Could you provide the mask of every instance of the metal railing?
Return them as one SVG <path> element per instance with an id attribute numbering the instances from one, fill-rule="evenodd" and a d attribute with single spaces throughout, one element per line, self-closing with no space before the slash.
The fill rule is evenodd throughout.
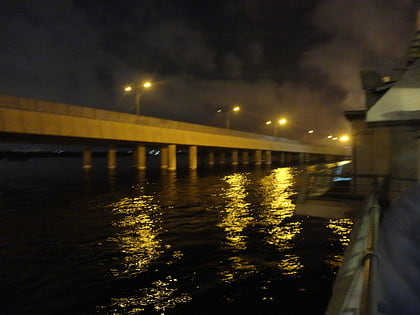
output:
<path id="1" fill-rule="evenodd" d="M 305 184 L 298 197 L 297 203 L 304 203 L 312 200 L 335 201 L 345 201 L 362 200 L 361 206 L 358 210 L 358 215 L 352 231 L 350 243 L 345 251 L 342 265 L 339 269 L 334 283 L 333 292 L 326 313 L 328 315 L 348 314 L 369 315 L 378 315 L 378 298 L 377 293 L 378 263 L 377 249 L 381 212 L 382 210 L 380 204 L 392 199 L 416 180 L 411 178 L 389 178 L 384 176 L 366 175 L 348 175 L 340 173 L 333 167 L 319 172 L 306 174 Z"/>
<path id="2" fill-rule="evenodd" d="M 334 284 L 333 293 L 326 313 L 327 315 L 346 314 L 377 315 L 377 283 L 376 285 L 378 263 L 377 252 L 377 247 L 379 227 L 379 221 L 381 209 L 379 199 L 382 193 L 385 182 L 384 177 L 364 176 L 361 178 L 369 178 L 373 179 L 370 191 L 366 196 L 362 209 L 351 234 L 351 241 L 345 252 L 342 265 L 339 270 Z"/>
<path id="3" fill-rule="evenodd" d="M 337 274 L 333 289 L 333 294 L 330 300 L 326 314 L 328 315 L 347 314 L 375 315 L 377 306 L 376 299 L 376 254 L 375 254 L 377 238 L 379 211 L 376 190 L 374 189 L 365 200 L 365 204 L 355 225 L 351 234 L 351 241 L 345 252 L 343 262 Z"/>

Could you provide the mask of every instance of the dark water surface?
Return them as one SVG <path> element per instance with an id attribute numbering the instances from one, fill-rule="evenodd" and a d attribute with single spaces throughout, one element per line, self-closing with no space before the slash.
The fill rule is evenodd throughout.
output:
<path id="1" fill-rule="evenodd" d="M 349 220 L 333 220 L 317 217 L 298 216 L 294 214 L 296 194 L 304 169 L 291 167 L 276 168 L 230 167 L 202 168 L 195 172 L 184 169 L 173 172 L 165 172 L 152 165 L 145 174 L 130 169 L 128 157 L 121 157 L 116 172 L 110 173 L 105 170 L 106 160 L 97 158 L 91 173 L 82 173 L 80 158 L 36 158 L 25 161 L 0 160 L 0 314 L 324 314 L 335 274 L 352 224 Z"/>

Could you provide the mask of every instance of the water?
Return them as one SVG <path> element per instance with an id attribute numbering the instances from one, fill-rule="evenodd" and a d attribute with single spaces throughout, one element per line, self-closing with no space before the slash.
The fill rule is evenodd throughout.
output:
<path id="1" fill-rule="evenodd" d="M 334 220 L 318 217 L 298 216 L 294 214 L 294 203 L 304 170 L 291 167 L 276 168 L 230 167 L 201 168 L 196 172 L 180 169 L 176 172 L 159 171 L 155 160 L 145 174 L 130 169 L 128 157 L 120 157 L 118 170 L 112 174 L 105 170 L 105 158 L 96 158 L 94 168 L 91 173 L 83 173 L 78 158 L 36 158 L 25 161 L 0 160 L 0 264 L 1 314 L 324 314 L 332 288 L 333 279 L 347 242 L 351 224 L 349 220 Z"/>

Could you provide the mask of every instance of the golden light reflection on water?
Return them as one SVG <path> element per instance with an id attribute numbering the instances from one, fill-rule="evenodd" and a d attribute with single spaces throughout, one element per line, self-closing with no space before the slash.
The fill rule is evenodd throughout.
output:
<path id="1" fill-rule="evenodd" d="M 298 260 L 301 259 L 296 255 L 294 255 L 286 254 L 282 260 L 278 263 L 278 267 L 282 272 L 282 274 L 287 275 L 294 275 L 298 274 L 300 270 L 304 267 L 302 263 Z"/>
<path id="2" fill-rule="evenodd" d="M 181 303 L 186 303 L 192 300 L 191 296 L 185 293 L 180 293 L 176 286 L 178 279 L 168 276 L 163 280 L 158 280 L 152 283 L 150 287 L 139 290 L 137 295 L 133 296 L 120 298 L 114 298 L 109 306 L 100 308 L 108 310 L 107 314 L 136 314 L 148 311 L 151 307 L 159 314 L 164 314 L 169 309 L 174 308 Z"/>
<path id="3" fill-rule="evenodd" d="M 229 185 L 228 188 L 222 190 L 221 196 L 226 201 L 225 208 L 221 211 L 222 219 L 218 226 L 223 228 L 225 232 L 225 239 L 224 246 L 226 250 L 231 252 L 235 255 L 229 258 L 229 266 L 219 273 L 223 282 L 232 282 L 247 275 L 256 271 L 256 266 L 247 260 L 245 256 L 238 254 L 247 248 L 247 240 L 248 236 L 243 231 L 252 223 L 254 219 L 249 212 L 249 203 L 244 200 L 248 194 L 246 190 L 246 185 L 250 182 L 245 173 L 236 173 L 225 177 L 222 179 Z"/>
<path id="4" fill-rule="evenodd" d="M 291 197 L 296 194 L 292 188 L 294 182 L 294 178 L 291 172 L 291 168 L 279 168 L 272 171 L 271 174 L 261 179 L 261 189 L 263 193 L 264 199 L 262 203 L 265 209 L 265 213 L 264 218 L 267 222 L 264 223 L 271 225 L 275 225 L 281 223 L 286 218 L 293 216 L 295 206 L 292 202 Z"/>
<path id="5" fill-rule="evenodd" d="M 274 170 L 267 176 L 261 180 L 261 189 L 263 193 L 264 199 L 262 203 L 263 207 L 261 214 L 262 218 L 261 222 L 262 228 L 262 232 L 267 235 L 264 240 L 268 244 L 275 246 L 279 251 L 284 252 L 293 249 L 293 241 L 297 234 L 301 233 L 301 222 L 294 221 L 292 222 L 283 222 L 287 219 L 293 217 L 295 206 L 291 198 L 297 193 L 293 189 L 295 179 L 291 168 L 279 168 Z M 291 255 L 285 254 L 283 259 L 277 265 L 284 275 L 296 275 L 303 268 L 303 264 L 299 260 L 301 259 L 296 255 Z"/>
<path id="6" fill-rule="evenodd" d="M 270 233 L 265 240 L 268 244 L 276 246 L 277 250 L 283 251 L 288 250 L 293 248 L 293 244 L 292 242 L 296 235 L 301 232 L 301 222 L 290 222 L 288 223 L 283 223 L 282 226 L 274 226 L 266 232 Z"/>
<path id="7" fill-rule="evenodd" d="M 249 213 L 249 204 L 245 200 L 247 194 L 245 186 L 249 181 L 244 173 L 236 173 L 225 177 L 222 179 L 229 184 L 229 188 L 222 190 L 222 196 L 226 201 L 225 209 L 222 212 L 222 221 L 218 226 L 224 228 L 226 235 L 226 246 L 232 248 L 230 249 L 242 250 L 246 249 L 246 242 L 247 236 L 243 234 L 244 229 L 253 221 L 253 217 Z"/>
<path id="8" fill-rule="evenodd" d="M 346 247 L 349 245 L 350 241 L 350 234 L 352 230 L 353 225 L 353 221 L 351 219 L 347 218 L 342 218 L 340 219 L 330 219 L 328 224 L 327 227 L 332 230 L 332 232 L 340 236 L 339 242 L 344 246 L 342 247 Z"/>
<path id="9" fill-rule="evenodd" d="M 353 220 L 346 218 L 342 218 L 340 219 L 330 219 L 327 225 L 327 228 L 331 229 L 333 233 L 339 236 L 339 241 L 344 248 L 348 246 L 350 242 L 350 236 L 353 226 Z M 338 255 L 334 254 L 336 255 L 331 255 L 327 257 L 326 262 L 329 265 L 334 268 L 340 267 L 343 260 L 343 255 Z"/>
<path id="10" fill-rule="evenodd" d="M 161 223 L 161 214 L 158 205 L 155 204 L 152 197 L 144 195 L 139 197 L 132 198 L 128 197 L 122 199 L 112 205 L 113 211 L 118 219 L 113 224 L 120 229 L 116 236 L 110 239 L 118 244 L 120 251 L 124 254 L 123 259 L 123 266 L 119 269 L 112 269 L 113 275 L 117 277 L 130 277 L 140 273 L 146 271 L 154 260 L 157 259 L 164 250 L 164 247 L 158 235 L 162 232 Z"/>
<path id="11" fill-rule="evenodd" d="M 157 258 L 166 250 L 170 248 L 170 245 L 164 245 L 159 236 L 163 231 L 161 219 L 162 215 L 159 207 L 151 196 L 143 195 L 135 198 L 126 197 L 111 205 L 114 213 L 117 219 L 114 224 L 119 230 L 115 237 L 110 238 L 110 241 L 115 242 L 123 255 L 121 267 L 112 269 L 112 275 L 118 278 L 130 278 L 148 270 Z M 134 296 L 115 298 L 111 299 L 111 303 L 106 306 L 98 307 L 108 313 L 117 314 L 137 314 L 143 312 L 147 312 L 152 308 L 158 313 L 163 314 L 168 308 L 174 308 L 177 304 L 189 302 L 192 298 L 186 293 L 180 293 L 177 287 L 178 279 L 168 275 L 164 280 L 159 280 L 155 281 L 148 287 L 142 289 Z M 183 258 L 183 254 L 181 251 L 173 251 L 172 258 L 167 263 L 168 266 Z M 140 186 L 139 193 L 143 192 Z"/>

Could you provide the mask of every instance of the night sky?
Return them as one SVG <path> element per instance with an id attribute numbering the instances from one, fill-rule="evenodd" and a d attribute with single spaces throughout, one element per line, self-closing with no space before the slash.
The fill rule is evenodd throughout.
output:
<path id="1" fill-rule="evenodd" d="M 223 115 L 216 113 L 218 108 L 239 104 L 243 110 L 232 115 L 232 128 L 259 133 L 270 133 L 264 121 L 287 117 L 289 124 L 280 130 L 280 136 L 302 138 L 306 130 L 315 128 L 317 137 L 350 132 L 342 113 L 345 109 L 363 109 L 364 95 L 361 89 L 359 73 L 361 69 L 371 69 L 396 79 L 406 65 L 407 51 L 414 36 L 416 12 L 420 2 L 413 0 L 277 0 L 211 1 L 145 0 L 141 1 L 25 0 L 17 1 L 0 1 L 0 93 L 25 97 L 134 113 L 134 97 L 123 93 L 124 85 L 151 79 L 155 85 L 144 93 L 141 104 L 141 114 L 151 116 L 223 127 Z"/>

